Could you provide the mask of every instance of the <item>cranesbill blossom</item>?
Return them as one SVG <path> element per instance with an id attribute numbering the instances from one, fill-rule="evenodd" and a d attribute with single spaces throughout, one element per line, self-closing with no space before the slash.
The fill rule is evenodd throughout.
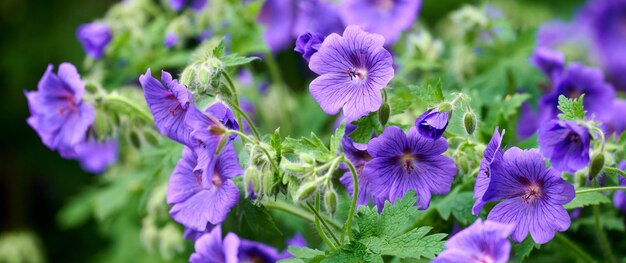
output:
<path id="1" fill-rule="evenodd" d="M 502 141 L 505 131 L 504 129 L 500 135 L 497 126 L 493 134 L 491 139 L 484 151 L 479 170 L 474 188 L 474 193 L 473 198 L 476 199 L 472 209 L 472 215 L 478 215 L 485 203 L 482 199 L 484 194 L 488 187 L 491 175 L 491 167 L 494 162 L 501 162 L 503 157 Z"/>
<path id="2" fill-rule="evenodd" d="M 198 231 L 204 231 L 208 224 L 218 224 L 224 221 L 229 211 L 239 201 L 239 190 L 231 178 L 243 174 L 243 170 L 239 165 L 237 155 L 232 144 L 227 144 L 221 152 L 211 161 L 210 170 L 204 173 L 198 172 L 194 169 L 198 164 L 198 155 L 191 149 L 185 146 L 181 159 L 173 171 L 168 184 L 167 195 L 167 203 L 173 205 L 170 211 L 172 218 L 186 227 Z"/>
<path id="3" fill-rule="evenodd" d="M 565 58 L 561 52 L 550 49 L 546 47 L 538 46 L 531 57 L 530 62 L 538 68 L 549 78 L 556 75 L 560 74 L 564 68 Z"/>
<path id="4" fill-rule="evenodd" d="M 479 217 L 472 225 L 453 236 L 445 243 L 445 250 L 434 259 L 432 263 L 454 263 L 458 262 L 475 263 L 508 263 L 511 247 L 508 237 L 513 231 L 513 226 L 492 221 L 482 221 Z"/>
<path id="5" fill-rule="evenodd" d="M 94 108 L 82 100 L 85 89 L 85 85 L 73 64 L 63 63 L 59 66 L 58 75 L 52 72 L 53 66 L 49 65 L 39 82 L 37 91 L 25 92 L 31 115 L 26 121 L 38 134 L 44 144 L 49 148 L 53 150 L 66 150 L 71 149 L 79 143 L 84 141 L 87 130 L 93 122 L 95 117 Z"/>
<path id="6" fill-rule="evenodd" d="M 621 191 L 616 191 L 613 199 L 615 208 L 619 209 L 620 210 L 625 213 L 626 213 L 626 191 L 620 190 Z M 620 175 L 618 175 L 618 181 L 620 186 L 626 186 L 626 177 L 624 177 Z M 626 161 L 621 161 L 619 165 L 618 164 L 618 168 L 624 171 L 626 171 Z"/>
<path id="7" fill-rule="evenodd" d="M 277 249 L 268 245 L 261 243 L 245 239 L 241 239 L 238 251 L 238 256 L 239 262 L 253 262 L 274 263 L 281 259 L 280 255 Z"/>
<path id="8" fill-rule="evenodd" d="M 370 32 L 381 34 L 385 37 L 385 44 L 393 44 L 399 37 L 401 32 L 411 27 L 417 17 L 421 4 L 421 0 L 345 0 L 341 2 L 340 13 L 345 25 L 358 25 Z"/>
<path id="9" fill-rule="evenodd" d="M 195 108 L 192 95 L 183 84 L 178 83 L 167 71 L 161 71 L 161 82 L 151 76 L 151 72 L 149 68 L 145 74 L 141 75 L 139 80 L 144 92 L 145 99 L 154 117 L 155 124 L 160 133 L 167 136 L 171 139 L 183 144 L 187 145 L 191 144 L 190 136 L 192 129 L 186 124 L 190 108 Z"/>
<path id="10" fill-rule="evenodd" d="M 347 120 L 351 121 L 379 109 L 382 104 L 380 90 L 384 88 L 394 76 L 393 62 L 391 54 L 383 47 L 384 39 L 381 35 L 368 33 L 362 30 L 357 26 L 348 26 L 345 30 L 343 36 L 332 34 L 325 39 L 318 51 L 311 58 L 309 65 L 310 69 L 321 76 L 311 82 L 309 89 L 313 97 L 327 114 L 337 114 L 343 107 L 343 113 Z"/>
<path id="11" fill-rule="evenodd" d="M 91 138 L 76 145 L 73 150 L 75 154 L 74 158 L 78 160 L 83 170 L 92 173 L 100 173 L 105 171 L 108 167 L 116 162 L 118 155 L 117 156 L 118 146 L 117 141 L 113 139 L 108 139 L 104 141 L 99 141 L 94 138 Z"/>
<path id="12" fill-rule="evenodd" d="M 626 100 L 622 99 L 617 99 L 617 98 L 613 101 L 611 113 L 602 119 L 602 126 L 604 130 L 605 134 L 609 135 L 614 133 L 618 136 L 626 130 L 626 119 L 624 116 L 624 112 L 626 112 Z"/>
<path id="13" fill-rule="evenodd" d="M 410 190 L 416 190 L 416 194 L 419 198 L 417 202 L 421 209 L 428 208 L 432 194 L 444 194 L 449 192 L 453 180 L 456 173 L 456 167 L 452 159 L 442 155 L 448 149 L 448 142 L 443 138 L 433 140 L 420 135 L 416 128 L 412 127 L 406 135 L 399 127 L 389 125 L 379 137 L 371 139 L 368 144 L 367 151 L 374 158 L 369 161 L 363 170 L 363 177 L 367 178 L 369 184 L 368 188 L 373 195 L 393 202 Z"/>
<path id="14" fill-rule="evenodd" d="M 224 125 L 227 128 L 233 130 L 239 130 L 239 125 L 234 115 L 230 109 L 220 102 L 214 103 L 205 110 L 206 113 L 214 118 Z"/>
<path id="15" fill-rule="evenodd" d="M 208 223 L 204 231 L 198 231 L 191 228 L 185 227 L 184 230 L 183 238 L 187 240 L 194 241 L 194 242 L 198 240 L 198 239 L 206 234 L 210 233 L 216 226 L 212 224 Z"/>
<path id="16" fill-rule="evenodd" d="M 575 191 L 573 186 L 561 178 L 559 173 L 553 169 L 547 168 L 541 154 L 536 150 L 524 150 L 514 147 L 504 152 L 503 161 L 493 163 L 489 185 L 482 199 L 487 202 L 502 200 L 489 213 L 487 219 L 516 226 L 512 235 L 513 240 L 520 242 L 524 240 L 529 232 L 536 243 L 543 244 L 551 240 L 557 231 L 564 231 L 569 228 L 571 221 L 567 211 L 563 206 L 571 201 L 575 196 Z"/>
<path id="17" fill-rule="evenodd" d="M 169 0 L 170 5 L 175 11 L 179 11 L 182 9 L 187 5 L 188 5 L 195 11 L 201 11 L 206 5 L 208 1 L 209 0 Z"/>
<path id="18" fill-rule="evenodd" d="M 264 39 L 269 48 L 273 52 L 277 52 L 289 46 L 292 42 L 292 32 L 294 21 L 294 4 L 292 0 L 266 0 L 260 10 L 257 19 L 257 21 L 265 26 Z"/>
<path id="19" fill-rule="evenodd" d="M 295 247 L 306 247 L 307 243 L 303 236 L 299 233 L 296 233 L 295 235 L 288 240 L 287 241 L 287 249 L 286 249 L 281 253 L 280 258 L 281 259 L 286 259 L 291 258 L 294 256 L 288 251 L 288 247 L 292 246 Z"/>
<path id="20" fill-rule="evenodd" d="M 590 135 L 587 128 L 583 127 L 572 121 L 557 120 L 553 120 L 542 125 L 538 132 L 538 142 L 541 152 L 545 157 L 550 159 L 552 167 L 558 171 L 573 172 L 583 168 L 589 164 L 590 159 L 589 155 L 590 145 Z"/>
<path id="21" fill-rule="evenodd" d="M 307 32 L 302 34 L 297 38 L 296 42 L 296 46 L 294 50 L 301 54 L 304 59 L 308 62 L 313 54 L 315 54 L 319 49 L 325 38 L 322 34 L 318 33 L 311 33 Z"/>
<path id="22" fill-rule="evenodd" d="M 164 44 L 167 48 L 171 48 L 175 46 L 176 46 L 179 40 L 178 35 L 174 32 L 167 32 L 164 40 Z"/>
<path id="23" fill-rule="evenodd" d="M 232 233 L 228 233 L 222 241 L 222 233 L 221 226 L 217 225 L 211 232 L 200 237 L 195 243 L 195 252 L 190 256 L 189 263 L 205 263 L 209 262 L 222 263 L 238 263 L 238 251 L 240 240 L 236 234 Z"/>
<path id="24" fill-rule="evenodd" d="M 339 14 L 339 6 L 331 0 L 298 0 L 296 8 L 296 17 L 292 36 L 297 37 L 306 32 L 319 32 L 322 36 L 326 36 L 332 33 L 340 33 L 344 28 L 343 23 Z"/>
<path id="25" fill-rule="evenodd" d="M 517 136 L 520 140 L 526 139 L 532 136 L 538 129 L 540 116 L 532 107 L 528 101 L 525 101 L 520 107 L 516 130 Z"/>
<path id="26" fill-rule="evenodd" d="M 438 109 L 429 109 L 416 119 L 415 126 L 421 135 L 427 138 L 435 140 L 441 138 L 447 127 L 450 117 L 450 111 L 442 112 L 438 111 Z"/>
<path id="27" fill-rule="evenodd" d="M 91 22 L 93 23 L 84 24 L 80 26 L 77 30 L 77 37 L 84 49 L 87 54 L 94 59 L 100 59 L 104 53 L 105 50 L 112 38 L 111 28 L 107 24 L 100 22 Z"/>

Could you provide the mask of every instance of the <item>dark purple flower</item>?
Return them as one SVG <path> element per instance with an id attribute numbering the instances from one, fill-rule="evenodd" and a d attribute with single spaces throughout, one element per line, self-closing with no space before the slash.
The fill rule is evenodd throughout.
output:
<path id="1" fill-rule="evenodd" d="M 324 36 L 319 33 L 311 33 L 307 32 L 302 34 L 297 38 L 296 42 L 296 46 L 294 50 L 301 54 L 304 59 L 308 62 L 313 54 L 317 52 L 321 46 L 324 40 Z"/>
<path id="2" fill-rule="evenodd" d="M 600 118 L 609 113 L 611 109 L 606 105 L 611 105 L 615 96 L 615 92 L 612 86 L 604 81 L 604 75 L 599 69 L 588 67 L 580 63 L 572 62 L 562 73 L 554 77 L 553 84 L 553 90 L 549 93 L 541 97 L 539 105 L 544 117 L 543 122 L 556 117 L 558 112 L 558 96 L 563 95 L 569 98 L 578 98 L 581 94 L 585 94 L 584 99 L 584 107 L 587 111 L 589 115 L 594 114 Z"/>
<path id="3" fill-rule="evenodd" d="M 257 242 L 249 240 L 241 239 L 240 242 L 238 256 L 239 262 L 253 262 L 274 263 L 281 259 L 280 255 L 277 249 L 273 247 Z"/>
<path id="4" fill-rule="evenodd" d="M 269 48 L 273 52 L 277 52 L 289 46 L 292 42 L 292 31 L 294 20 L 294 4 L 292 0 L 266 0 L 260 10 L 257 21 L 265 26 L 264 39 Z"/>
<path id="5" fill-rule="evenodd" d="M 292 36 L 297 37 L 307 32 L 319 32 L 322 36 L 326 36 L 332 33 L 340 33 L 344 28 L 338 9 L 338 5 L 329 0 L 299 0 L 296 9 L 297 13 Z"/>
<path id="6" fill-rule="evenodd" d="M 139 79 L 148 105 L 154 117 L 155 125 L 161 134 L 168 136 L 171 139 L 186 145 L 191 145 L 191 140 L 190 135 L 192 130 L 186 123 L 190 113 L 189 108 L 195 108 L 192 95 L 183 84 L 178 83 L 167 71 L 161 71 L 161 82 L 151 76 L 151 71 L 149 68 L 145 74 L 141 75 Z"/>
<path id="7" fill-rule="evenodd" d="M 417 202 L 421 209 L 428 208 L 432 194 L 444 194 L 449 192 L 453 180 L 456 173 L 456 168 L 454 162 L 451 158 L 441 155 L 449 148 L 446 140 L 442 138 L 435 140 L 424 137 L 413 126 L 406 135 L 400 128 L 393 126 L 388 126 L 380 136 L 369 141 L 367 151 L 374 158 L 363 168 L 363 177 L 366 177 L 369 183 L 368 189 L 372 195 L 388 200 L 393 203 L 396 199 L 401 197 L 410 190 L 416 190 L 416 195 L 420 198 Z"/>
<path id="8" fill-rule="evenodd" d="M 105 51 L 106 47 L 111 40 L 112 39 L 112 35 L 110 27 L 104 23 L 98 22 L 91 22 L 93 23 L 84 24 L 80 26 L 77 30 L 77 37 L 84 49 L 87 54 L 94 59 L 100 59 Z"/>
<path id="9" fill-rule="evenodd" d="M 435 140 L 441 138 L 447 127 L 450 117 L 450 112 L 440 112 L 436 109 L 429 109 L 416 119 L 415 126 L 421 135 L 427 138 Z"/>
<path id="10" fill-rule="evenodd" d="M 500 135 L 497 126 L 490 141 L 484 151 L 479 170 L 474 188 L 474 193 L 473 198 L 476 199 L 474 206 L 473 204 L 472 213 L 474 215 L 478 215 L 485 203 L 482 198 L 489 185 L 491 175 L 492 165 L 495 162 L 501 162 L 503 157 L 502 140 L 505 133 L 504 129 Z"/>
<path id="11" fill-rule="evenodd" d="M 239 125 L 232 111 L 228 108 L 224 104 L 220 102 L 214 103 L 205 110 L 206 113 L 211 116 L 217 120 L 227 128 L 233 130 L 239 130 Z"/>
<path id="12" fill-rule="evenodd" d="M 609 135 L 614 133 L 618 136 L 626 130 L 626 118 L 623 116 L 626 111 L 626 100 L 622 99 L 618 99 L 616 98 L 613 102 L 611 109 L 612 109 L 609 115 L 602 119 L 604 132 Z"/>
<path id="13" fill-rule="evenodd" d="M 613 199 L 615 208 L 616 208 L 620 210 L 625 213 L 626 213 L 626 191 L 621 190 L 615 192 L 614 197 Z M 626 177 L 624 177 L 620 175 L 618 175 L 618 181 L 620 186 L 626 186 Z M 621 169 L 622 171 L 626 171 L 626 161 L 621 161 L 617 168 Z"/>
<path id="14" fill-rule="evenodd" d="M 555 170 L 573 173 L 583 168 L 589 164 L 590 159 L 589 155 L 590 145 L 590 135 L 587 129 L 572 121 L 557 120 L 553 120 L 542 125 L 538 132 L 538 142 L 542 155 L 549 158 L 552 166 Z"/>
<path id="15" fill-rule="evenodd" d="M 536 243 L 543 244 L 551 240 L 557 231 L 564 231 L 569 228 L 571 220 L 563 205 L 569 203 L 575 196 L 575 191 L 573 186 L 561 178 L 559 173 L 553 169 L 547 168 L 541 154 L 536 150 L 524 150 L 514 147 L 504 152 L 503 162 L 494 162 L 492 166 L 491 178 L 487 189 L 482 199 L 487 202 L 502 200 L 490 212 L 487 219 L 516 226 L 512 236 L 513 240 L 520 242 L 524 240 L 529 232 Z"/>
<path id="16" fill-rule="evenodd" d="M 215 227 L 215 225 L 209 223 L 205 229 L 204 231 L 198 231 L 191 228 L 189 228 L 185 227 L 183 238 L 194 242 L 198 240 L 198 239 L 206 234 L 209 234 Z"/>
<path id="17" fill-rule="evenodd" d="M 356 26 L 348 26 L 344 32 L 343 37 L 333 33 L 326 38 L 317 53 L 312 56 L 309 65 L 310 69 L 321 76 L 311 82 L 309 89 L 313 97 L 327 114 L 337 114 L 343 107 L 343 113 L 348 121 L 352 121 L 379 109 L 382 104 L 380 90 L 385 88 L 394 75 L 392 55 L 383 47 L 384 39 L 381 35 L 367 33 Z"/>
<path id="18" fill-rule="evenodd" d="M 475 263 L 504 263 L 508 262 L 511 246 L 508 237 L 513 231 L 513 226 L 488 220 L 484 222 L 479 217 L 472 225 L 455 235 L 446 242 L 444 251 L 437 256 L 432 263 L 454 263 L 458 262 Z"/>
<path id="19" fill-rule="evenodd" d="M 579 26 L 574 23 L 570 23 L 561 21 L 551 21 L 540 26 L 537 33 L 537 47 L 545 47 L 553 50 L 570 43 L 582 44 L 584 46 L 588 46 L 588 38 L 584 31 Z"/>
<path id="20" fill-rule="evenodd" d="M 78 144 L 74 148 L 75 156 L 74 158 L 78 160 L 83 170 L 92 173 L 103 173 L 108 167 L 116 162 L 118 157 L 117 153 L 118 147 L 117 141 L 113 139 L 108 139 L 104 141 L 97 141 L 94 137 Z"/>
<path id="21" fill-rule="evenodd" d="M 49 65 L 39 82 L 37 91 L 25 92 L 31 115 L 26 121 L 38 134 L 44 144 L 52 150 L 60 150 L 71 149 L 79 143 L 84 141 L 87 130 L 93 122 L 95 117 L 94 108 L 83 101 L 83 97 L 85 85 L 73 64 L 63 63 L 59 66 L 58 75 L 52 72 L 53 66 Z"/>
<path id="22" fill-rule="evenodd" d="M 221 226 L 217 225 L 211 232 L 200 237 L 195 243 L 195 252 L 190 256 L 189 263 L 205 263 L 209 262 L 230 263 L 238 263 L 238 253 L 240 242 L 239 237 L 233 233 L 228 233 L 222 241 L 222 235 Z"/>
<path id="23" fill-rule="evenodd" d="M 564 69 L 565 57 L 561 52 L 553 50 L 549 48 L 538 46 L 535 50 L 533 54 L 530 58 L 530 62 L 538 68 L 549 78 L 556 75 L 560 74 Z"/>
<path id="24" fill-rule="evenodd" d="M 164 45 L 168 48 L 171 48 L 177 45 L 179 39 L 177 34 L 173 32 L 168 32 L 165 37 L 164 41 Z"/>
<path id="25" fill-rule="evenodd" d="M 195 171 L 200 162 L 197 155 L 192 149 L 185 147 L 181 158 L 173 172 L 168 183 L 167 196 L 167 203 L 173 206 L 170 211 L 172 218 L 186 227 L 198 231 L 205 231 L 207 224 L 219 224 L 224 221 L 229 211 L 239 201 L 239 189 L 230 179 L 243 173 L 242 169 L 239 165 L 237 155 L 233 146 L 229 143 L 224 148 L 210 163 L 208 171 L 203 173 Z"/>
<path id="26" fill-rule="evenodd" d="M 421 0 L 342 0 L 340 11 L 344 24 L 349 25 L 358 25 L 370 32 L 380 34 L 384 36 L 386 45 L 394 43 L 399 37 L 401 32 L 411 27 L 417 17 L 421 4 Z"/>
<path id="27" fill-rule="evenodd" d="M 209 0 L 169 0 L 170 5 L 173 10 L 178 11 L 182 10 L 186 5 L 190 6 L 194 11 L 201 11 L 206 5 L 208 1 Z"/>

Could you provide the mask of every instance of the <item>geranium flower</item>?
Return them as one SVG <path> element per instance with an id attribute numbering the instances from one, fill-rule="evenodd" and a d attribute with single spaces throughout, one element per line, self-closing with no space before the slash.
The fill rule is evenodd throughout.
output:
<path id="1" fill-rule="evenodd" d="M 297 38 L 296 42 L 296 46 L 294 50 L 301 54 L 304 59 L 308 62 L 313 54 L 315 54 L 319 49 L 325 38 L 322 34 L 318 33 L 307 33 L 302 34 Z"/>
<path id="2" fill-rule="evenodd" d="M 169 3 L 173 10 L 178 11 L 182 10 L 186 5 L 190 6 L 194 11 L 201 11 L 206 5 L 208 1 L 209 0 L 169 0 Z"/>
<path id="3" fill-rule="evenodd" d="M 616 191 L 613 198 L 615 208 L 619 209 L 620 210 L 624 213 L 626 213 L 626 191 L 620 190 L 621 191 Z M 626 177 L 624 177 L 620 175 L 618 175 L 618 181 L 620 186 L 626 186 Z M 618 164 L 618 168 L 622 170 L 626 170 L 626 161 L 621 161 L 619 165 Z"/>
<path id="4" fill-rule="evenodd" d="M 277 52 L 289 46 L 292 42 L 292 32 L 294 21 L 294 8 L 292 0 L 265 0 L 256 20 L 265 26 L 264 39 L 269 48 L 273 52 Z"/>
<path id="5" fill-rule="evenodd" d="M 583 168 L 589 164 L 590 158 L 589 154 L 590 146 L 590 135 L 587 129 L 572 121 L 557 120 L 553 120 L 544 124 L 538 131 L 538 142 L 541 152 L 545 157 L 550 159 L 551 164 L 553 168 L 559 171 L 574 172 Z"/>
<path id="6" fill-rule="evenodd" d="M 429 109 L 416 119 L 415 126 L 421 135 L 428 138 L 435 140 L 441 138 L 447 127 L 450 117 L 450 112 L 439 112 L 438 109 Z"/>
<path id="7" fill-rule="evenodd" d="M 505 131 L 504 129 L 500 135 L 497 126 L 492 136 L 492 137 L 484 151 L 479 170 L 474 188 L 474 193 L 473 198 L 476 199 L 472 209 L 472 215 L 478 215 L 485 203 L 482 199 L 484 194 L 488 187 L 492 171 L 492 164 L 495 162 L 501 162 L 503 158 L 502 141 Z"/>
<path id="8" fill-rule="evenodd" d="M 494 263 L 508 263 L 511 247 L 508 237 L 513 231 L 513 226 L 488 220 L 484 222 L 479 218 L 472 225 L 451 237 L 445 244 L 445 250 L 434 259 L 432 263 L 454 263 L 458 262 L 475 263 L 483 263 L 487 262 Z"/>
<path id="9" fill-rule="evenodd" d="M 281 259 L 280 255 L 277 249 L 268 245 L 251 240 L 241 239 L 239 244 L 238 255 L 239 262 L 253 262 L 274 263 Z"/>
<path id="10" fill-rule="evenodd" d="M 232 233 L 228 233 L 222 241 L 222 233 L 221 226 L 217 225 L 211 232 L 200 237 L 195 243 L 195 252 L 190 257 L 190 263 L 222 262 L 225 263 L 238 263 L 238 251 L 240 240 L 236 234 Z"/>
<path id="11" fill-rule="evenodd" d="M 340 33 L 344 28 L 343 23 L 339 14 L 339 8 L 338 4 L 334 3 L 330 0 L 298 0 L 296 8 L 296 17 L 292 36 L 297 37 L 306 32 L 319 32 L 322 36 L 326 36 L 332 33 Z"/>
<path id="12" fill-rule="evenodd" d="M 91 22 L 93 23 L 84 24 L 80 26 L 77 30 L 77 37 L 84 49 L 87 54 L 94 59 L 100 59 L 104 53 L 105 50 L 112 38 L 111 28 L 107 24 L 100 22 Z"/>

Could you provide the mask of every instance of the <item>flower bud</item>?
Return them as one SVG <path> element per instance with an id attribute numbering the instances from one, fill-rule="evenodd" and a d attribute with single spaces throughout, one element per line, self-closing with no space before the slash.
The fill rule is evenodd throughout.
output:
<path id="1" fill-rule="evenodd" d="M 470 111 L 469 111 L 465 113 L 463 119 L 464 123 L 464 127 L 466 131 L 469 135 L 472 135 L 474 133 L 476 126 L 476 117 L 474 113 Z"/>
<path id="2" fill-rule="evenodd" d="M 381 107 L 378 112 L 379 121 L 383 126 L 388 122 L 390 115 L 390 107 L 388 103 L 384 103 Z"/>
<path id="3" fill-rule="evenodd" d="M 284 165 L 284 169 L 291 172 L 306 172 L 307 169 L 302 164 L 292 163 L 288 163 Z"/>
<path id="4" fill-rule="evenodd" d="M 337 209 L 338 205 L 338 195 L 332 187 L 329 187 L 325 193 L 324 196 L 324 203 L 326 211 L 328 211 L 331 215 L 335 213 Z"/>
<path id="5" fill-rule="evenodd" d="M 604 162 L 605 162 L 603 153 L 600 152 L 593 157 L 589 166 L 589 175 L 590 177 L 594 177 L 599 174 L 602 170 L 604 166 Z"/>
<path id="6" fill-rule="evenodd" d="M 184 241 L 182 237 L 182 233 L 174 223 L 169 223 L 160 231 L 159 236 L 160 237 L 159 250 L 162 257 L 167 260 L 171 260 L 176 254 L 184 251 Z"/>
<path id="7" fill-rule="evenodd" d="M 311 182 L 304 183 L 296 192 L 294 197 L 296 201 L 301 201 L 306 199 L 310 197 L 315 193 L 317 189 L 318 183 L 317 181 L 309 181 Z"/>
<path id="8" fill-rule="evenodd" d="M 247 168 L 243 176 L 243 186 L 247 197 L 254 193 L 258 193 L 260 190 L 260 174 L 256 167 L 252 166 L 248 167 L 250 168 Z"/>

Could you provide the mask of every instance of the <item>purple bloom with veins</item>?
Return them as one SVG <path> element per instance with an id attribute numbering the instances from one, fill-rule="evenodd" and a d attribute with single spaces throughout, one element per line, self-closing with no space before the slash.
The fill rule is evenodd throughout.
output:
<path id="1" fill-rule="evenodd" d="M 87 54 L 94 59 L 100 59 L 104 53 L 105 50 L 112 38 L 111 29 L 107 24 L 99 22 L 91 22 L 93 23 L 84 24 L 80 26 L 77 30 L 77 37 L 84 49 Z"/>
<path id="2" fill-rule="evenodd" d="M 439 112 L 438 109 L 430 109 L 425 112 L 415 120 L 415 126 L 421 135 L 427 138 L 431 139 L 436 140 L 442 137 L 448 125 L 450 117 L 450 112 Z"/>
<path id="3" fill-rule="evenodd" d="M 453 263 L 457 262 L 476 263 L 507 263 L 510 255 L 511 245 L 508 238 L 513 231 L 513 226 L 492 221 L 483 221 L 479 218 L 470 226 L 452 237 L 446 242 L 444 251 L 437 256 L 432 262 L 435 263 Z"/>
<path id="4" fill-rule="evenodd" d="M 183 84 L 178 83 L 167 71 L 161 71 L 161 82 L 150 75 L 152 70 L 148 69 L 145 74 L 141 75 L 139 79 L 141 85 L 143 89 L 145 98 L 154 118 L 155 125 L 161 134 L 168 136 L 170 139 L 186 145 L 191 145 L 191 140 L 190 135 L 192 130 L 186 123 L 190 113 L 189 108 L 195 108 L 192 95 Z"/>
<path id="5" fill-rule="evenodd" d="M 164 41 L 164 45 L 168 48 L 171 48 L 177 45 L 179 39 L 177 34 L 173 32 L 168 32 L 165 37 Z"/>
<path id="6" fill-rule="evenodd" d="M 224 104 L 220 102 L 216 102 L 207 108 L 205 112 L 217 120 L 227 128 L 233 130 L 239 130 L 239 125 L 232 111 L 228 108 Z M 234 139 L 234 135 L 230 136 Z"/>
<path id="7" fill-rule="evenodd" d="M 339 14 L 338 5 L 329 0 L 299 0 L 296 9 L 297 13 L 292 36 L 297 37 L 307 32 L 319 32 L 322 36 L 326 36 L 332 33 L 340 33 L 344 28 L 343 23 Z"/>
<path id="8" fill-rule="evenodd" d="M 331 34 L 325 39 L 318 51 L 310 59 L 309 68 L 320 76 L 311 82 L 309 89 L 313 97 L 327 114 L 337 114 L 343 107 L 343 114 L 349 122 L 366 115 L 370 112 L 378 110 L 382 104 L 380 90 L 385 88 L 394 75 L 392 55 L 383 47 L 384 39 L 381 35 L 368 33 L 362 30 L 357 26 L 348 26 L 342 36 Z"/>
<path id="9" fill-rule="evenodd" d="M 483 196 L 489 185 L 491 175 L 492 165 L 495 162 L 501 162 L 503 158 L 502 141 L 505 131 L 504 129 L 501 135 L 498 131 L 497 126 L 489 143 L 484 151 L 479 170 L 474 188 L 474 193 L 473 198 L 476 199 L 472 209 L 472 215 L 478 215 L 485 203 L 483 200 Z"/>
<path id="10" fill-rule="evenodd" d="M 85 85 L 73 64 L 63 63 L 59 67 L 58 74 L 53 73 L 53 66 L 49 65 L 38 84 L 38 90 L 30 92 L 25 91 L 25 95 L 27 99 L 31 115 L 26 121 L 38 134 L 44 144 L 52 150 L 64 150 L 71 149 L 79 143 L 84 141 L 88 128 L 93 122 L 95 117 L 94 108 L 83 101 L 83 97 Z"/>
<path id="11" fill-rule="evenodd" d="M 564 55 L 560 52 L 544 47 L 539 46 L 535 50 L 533 54 L 530 59 L 530 62 L 538 68 L 550 79 L 554 76 L 559 74 L 563 71 L 564 67 L 565 59 Z"/>
<path id="12" fill-rule="evenodd" d="M 297 38 L 296 42 L 296 46 L 294 50 L 301 54 L 304 59 L 308 62 L 313 54 L 315 54 L 319 49 L 325 38 L 322 34 L 318 33 L 311 33 L 307 32 L 302 34 Z"/>
<path id="13" fill-rule="evenodd" d="M 571 222 L 569 215 L 563 206 L 571 201 L 575 196 L 575 190 L 573 186 L 561 178 L 558 172 L 545 166 L 545 162 L 538 150 L 524 150 L 514 147 L 504 152 L 503 162 L 495 162 L 492 167 L 491 178 L 488 187 L 482 199 L 487 202 L 502 200 L 490 212 L 486 219 L 516 226 L 515 227 L 512 237 L 516 242 L 522 242 L 530 232 L 533 240 L 539 244 L 543 244 L 551 240 L 555 233 L 567 230 Z"/>
<path id="14" fill-rule="evenodd" d="M 269 48 L 273 52 L 277 52 L 289 46 L 292 42 L 292 32 L 294 20 L 294 4 L 292 0 L 265 0 L 257 18 L 257 21 L 265 26 L 264 39 Z"/>
<path id="15" fill-rule="evenodd" d="M 198 155 L 191 149 L 185 146 L 181 159 L 173 171 L 168 183 L 167 196 L 167 203 L 173 206 L 169 212 L 173 219 L 188 228 L 198 231 L 205 231 L 209 224 L 219 224 L 224 221 L 229 211 L 239 201 L 239 190 L 231 178 L 241 175 L 243 171 L 239 165 L 237 155 L 233 146 L 230 142 L 210 163 L 207 173 L 198 172 L 196 168 L 199 164 Z"/>
<path id="16" fill-rule="evenodd" d="M 620 190 L 621 191 L 616 191 L 614 195 L 613 200 L 615 208 L 619 209 L 620 210 L 624 213 L 626 213 L 626 191 Z M 620 176 L 622 175 L 617 175 L 618 177 L 618 181 L 620 186 L 626 186 L 626 177 Z M 621 169 L 622 171 L 626 171 L 626 161 L 621 161 L 617 168 Z"/>
<path id="17" fill-rule="evenodd" d="M 442 155 L 448 149 L 448 142 L 443 138 L 433 140 L 420 135 L 416 128 L 412 127 L 406 135 L 399 127 L 389 125 L 379 137 L 370 140 L 367 147 L 367 151 L 374 158 L 363 168 L 363 177 L 366 177 L 369 183 L 368 189 L 372 195 L 388 200 L 392 203 L 410 190 L 416 190 L 416 194 L 419 198 L 417 203 L 422 210 L 428 208 L 432 194 L 444 194 L 449 192 L 453 180 L 456 173 L 456 167 L 452 159 Z"/>
<path id="18" fill-rule="evenodd" d="M 383 35 L 386 41 L 385 45 L 393 44 L 399 37 L 402 32 L 410 27 L 416 21 L 421 4 L 421 0 L 344 0 L 341 4 L 340 11 L 344 24 L 349 25 L 358 25 L 362 27 L 367 31 Z"/>
<path id="19" fill-rule="evenodd" d="M 116 162 L 118 157 L 117 153 L 118 147 L 117 141 L 113 139 L 108 139 L 104 141 L 97 141 L 94 137 L 80 143 L 74 147 L 75 157 L 79 162 L 83 170 L 92 173 L 103 173 L 108 167 Z"/>
<path id="20" fill-rule="evenodd" d="M 195 252 L 190 256 L 189 263 L 205 263 L 209 262 L 222 263 L 238 263 L 238 251 L 240 243 L 239 237 L 233 233 L 228 233 L 222 241 L 222 235 L 221 226 L 218 225 L 209 233 L 202 236 L 195 243 Z"/>
<path id="21" fill-rule="evenodd" d="M 249 240 L 241 239 L 240 242 L 238 256 L 239 262 L 253 262 L 274 263 L 281 259 L 280 255 L 277 249 L 273 247 L 257 242 Z"/>
<path id="22" fill-rule="evenodd" d="M 195 11 L 201 11 L 206 5 L 208 1 L 209 0 L 169 0 L 170 6 L 171 6 L 173 10 L 178 11 L 182 10 L 185 6 L 189 6 Z"/>
<path id="23" fill-rule="evenodd" d="M 590 135 L 587 128 L 583 127 L 572 121 L 557 120 L 553 120 L 544 124 L 538 131 L 538 142 L 542 155 L 549 158 L 552 166 L 555 170 L 573 173 L 583 168 L 589 164 L 590 158 L 589 154 L 590 146 Z"/>

